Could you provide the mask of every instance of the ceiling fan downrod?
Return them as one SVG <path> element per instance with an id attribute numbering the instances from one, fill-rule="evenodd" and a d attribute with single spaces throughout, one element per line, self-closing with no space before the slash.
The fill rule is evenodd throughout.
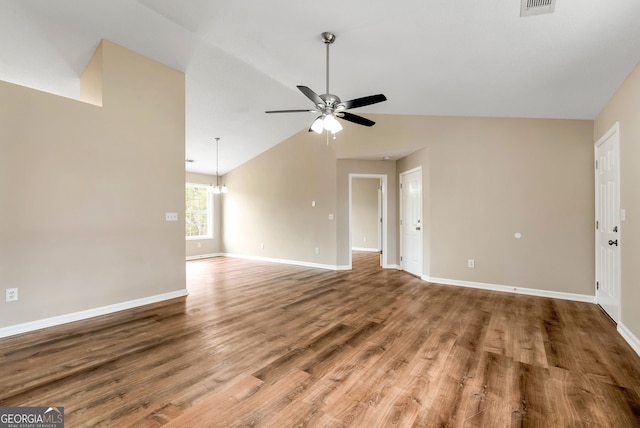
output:
<path id="1" fill-rule="evenodd" d="M 329 32 L 324 32 L 321 34 L 322 40 L 326 46 L 326 94 L 330 94 L 329 87 L 329 57 L 330 59 L 329 50 L 329 46 L 335 41 L 336 37 L 333 33 Z"/>

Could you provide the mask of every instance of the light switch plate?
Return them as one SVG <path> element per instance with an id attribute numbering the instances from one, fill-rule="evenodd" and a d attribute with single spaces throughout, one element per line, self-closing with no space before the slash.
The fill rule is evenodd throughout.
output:
<path id="1" fill-rule="evenodd" d="M 11 302 L 19 300 L 18 299 L 18 289 L 16 288 L 8 288 L 10 289 L 6 289 L 6 297 L 5 301 L 7 302 Z"/>
<path id="2" fill-rule="evenodd" d="M 166 221 L 178 221 L 178 214 L 175 212 L 167 212 L 166 215 Z"/>

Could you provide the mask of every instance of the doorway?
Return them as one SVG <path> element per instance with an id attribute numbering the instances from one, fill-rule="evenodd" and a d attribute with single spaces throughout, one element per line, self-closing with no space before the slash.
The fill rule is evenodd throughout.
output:
<path id="1" fill-rule="evenodd" d="M 387 175 L 383 174 L 354 174 L 349 174 L 349 268 L 353 268 L 353 256 L 352 252 L 354 248 L 365 248 L 379 252 L 379 265 L 384 268 L 388 268 L 387 222 Z M 354 240 L 354 211 L 357 213 L 358 209 L 354 209 L 354 180 L 367 179 L 366 181 L 370 183 L 375 183 L 376 190 L 375 203 L 375 207 L 370 207 L 369 211 L 376 213 L 375 224 L 375 232 L 368 233 L 367 236 L 357 236 Z M 374 250 L 370 240 L 372 240 L 378 241 Z M 368 242 L 363 240 L 366 237 Z M 372 230 L 370 226 L 367 230 Z"/>
<path id="2" fill-rule="evenodd" d="M 617 324 L 620 318 L 621 299 L 620 292 L 620 238 L 622 214 L 620 207 L 619 125 L 617 122 L 613 127 L 606 132 L 595 144 L 596 233 L 596 301 Z"/>
<path id="3" fill-rule="evenodd" d="M 419 167 L 400 174 L 400 196 L 401 200 L 400 207 L 401 267 L 404 270 L 416 276 L 421 277 L 423 273 L 423 245 L 422 198 L 422 169 Z"/>

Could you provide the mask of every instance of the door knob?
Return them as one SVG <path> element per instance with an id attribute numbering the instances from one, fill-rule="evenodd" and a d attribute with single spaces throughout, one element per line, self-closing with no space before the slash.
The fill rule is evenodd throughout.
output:
<path id="1" fill-rule="evenodd" d="M 617 246 L 618 245 L 618 241 L 617 240 L 613 241 L 615 240 L 609 240 L 608 243 L 609 245 L 613 245 Z"/>
<path id="2" fill-rule="evenodd" d="M 417 229 L 418 231 L 422 229 L 420 227 L 416 227 L 416 231 Z"/>

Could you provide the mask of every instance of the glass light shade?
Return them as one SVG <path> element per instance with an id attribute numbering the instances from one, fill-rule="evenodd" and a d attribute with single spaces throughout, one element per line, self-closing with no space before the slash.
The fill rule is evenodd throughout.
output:
<path id="1" fill-rule="evenodd" d="M 342 130 L 342 126 L 336 118 L 332 115 L 327 115 L 324 120 L 324 128 L 334 134 Z"/>
<path id="2" fill-rule="evenodd" d="M 318 133 L 318 134 L 322 133 L 323 127 L 323 117 L 321 116 L 317 117 L 310 127 L 312 131 Z"/>
<path id="3" fill-rule="evenodd" d="M 225 184 L 223 184 L 220 191 L 222 193 L 228 193 L 228 190 Z"/>

